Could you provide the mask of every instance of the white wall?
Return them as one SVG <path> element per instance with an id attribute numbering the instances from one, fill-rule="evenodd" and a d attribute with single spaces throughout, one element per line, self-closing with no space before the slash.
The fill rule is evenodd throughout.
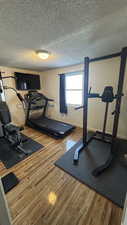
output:
<path id="1" fill-rule="evenodd" d="M 4 193 L 3 184 L 2 186 L 1 176 L 0 179 L 0 225 L 12 225 L 11 221 L 11 217 L 7 202 L 6 197 Z"/>
<path id="2" fill-rule="evenodd" d="M 12 119 L 12 122 L 18 125 L 24 125 L 25 120 L 25 116 L 21 102 L 19 100 L 16 95 L 14 91 L 10 90 L 5 90 L 5 98 L 10 110 Z M 14 68 L 0 67 L 0 70 L 2 74 L 2 77 L 7 76 L 14 76 L 14 72 L 18 72 L 34 74 L 39 74 L 38 72 L 34 71 L 25 70 L 19 69 Z M 8 86 L 16 88 L 15 87 L 15 80 L 11 78 L 7 79 L 3 79 L 3 84 Z M 23 95 L 27 92 L 23 91 L 21 91 L 19 92 Z"/>
<path id="3" fill-rule="evenodd" d="M 124 207 L 122 218 L 121 225 L 127 225 L 127 194 L 126 197 Z"/>
<path id="4" fill-rule="evenodd" d="M 76 71 L 83 70 L 83 66 L 81 63 L 81 65 L 51 70 L 44 72 L 40 73 L 42 74 L 41 79 L 43 91 L 47 96 L 54 99 L 55 100 L 54 105 L 54 107 L 50 107 L 49 110 L 49 115 L 53 118 L 64 121 L 69 122 L 77 126 L 81 126 L 82 128 L 82 110 L 76 111 L 78 110 L 74 110 L 74 107 L 69 107 L 68 111 L 69 111 L 67 116 L 64 116 L 59 113 L 59 78 L 58 74 Z M 115 59 L 104 60 L 100 62 L 95 62 L 90 64 L 90 78 L 89 82 L 91 87 L 93 87 L 93 91 L 96 92 L 102 93 L 104 88 L 104 86 L 106 86 L 110 85 L 114 87 L 114 93 L 116 93 L 117 83 L 118 79 L 120 62 L 120 58 L 113 58 Z M 104 112 L 105 108 L 105 104 L 103 103 L 98 99 L 92 99 L 90 100 L 89 101 L 89 112 L 88 125 L 89 129 L 98 129 L 100 130 L 102 128 Z M 126 124 L 127 118 L 127 73 L 126 71 L 126 75 L 124 85 L 124 96 L 122 101 L 120 118 L 118 136 L 125 138 L 127 138 L 127 128 Z M 112 103 L 110 107 L 110 109 L 107 128 L 108 132 L 111 132 L 112 128 L 113 121 L 113 117 L 111 113 L 114 109 L 114 103 Z"/>

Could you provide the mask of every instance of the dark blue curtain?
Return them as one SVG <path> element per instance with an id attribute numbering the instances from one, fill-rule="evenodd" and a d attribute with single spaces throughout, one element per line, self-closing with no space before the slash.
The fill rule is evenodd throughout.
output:
<path id="1" fill-rule="evenodd" d="M 67 114 L 67 110 L 66 99 L 66 89 L 65 84 L 66 86 L 66 79 L 65 81 L 66 77 L 65 74 L 60 74 L 60 88 L 59 92 L 60 106 L 60 113 L 62 113 Z"/>

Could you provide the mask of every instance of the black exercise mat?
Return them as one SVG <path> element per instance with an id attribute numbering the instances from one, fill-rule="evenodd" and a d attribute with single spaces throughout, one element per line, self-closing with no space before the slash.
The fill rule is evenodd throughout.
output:
<path id="1" fill-rule="evenodd" d="M 4 192 L 7 193 L 8 192 L 16 186 L 19 182 L 19 180 L 14 173 L 10 173 L 5 176 L 1 178 L 2 184 L 3 184 Z"/>
<path id="2" fill-rule="evenodd" d="M 99 141 L 94 140 L 90 143 L 88 148 L 80 153 L 80 158 L 78 163 L 76 166 L 73 162 L 73 158 L 75 150 L 75 147 L 78 146 L 81 141 L 75 145 L 66 153 L 58 160 L 56 161 L 55 165 L 62 169 L 71 175 L 84 184 L 88 185 L 89 187 L 93 189 L 97 192 L 106 197 L 114 203 L 123 208 L 125 199 L 125 197 L 127 190 L 127 167 L 125 167 L 121 164 L 119 159 L 123 152 L 127 152 L 127 141 L 123 140 L 117 140 L 116 145 L 116 149 L 117 153 L 116 157 L 113 161 L 111 167 L 106 170 L 106 171 L 96 178 L 90 173 L 95 169 L 95 168 L 103 163 L 107 159 L 110 149 L 110 145 Z"/>
<path id="3" fill-rule="evenodd" d="M 26 135 L 22 135 L 23 137 L 23 139 L 27 139 L 27 141 L 23 143 L 23 147 L 26 151 L 28 149 L 32 150 L 32 153 L 31 153 L 27 155 L 24 154 L 20 152 L 18 152 L 11 147 L 9 143 L 4 138 L 0 138 L 0 159 L 3 163 L 7 169 L 11 168 L 11 167 L 28 157 L 35 152 L 43 148 L 44 146 L 30 138 L 25 136 Z"/>

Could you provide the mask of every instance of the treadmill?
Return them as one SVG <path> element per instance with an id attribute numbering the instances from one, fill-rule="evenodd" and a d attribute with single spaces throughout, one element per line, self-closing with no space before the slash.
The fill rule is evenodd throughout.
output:
<path id="1" fill-rule="evenodd" d="M 26 115 L 26 125 L 30 127 L 38 130 L 51 136 L 55 138 L 62 138 L 68 135 L 75 127 L 73 125 L 59 121 L 46 117 L 46 112 L 49 100 L 50 102 L 55 100 L 51 99 L 50 99 L 43 95 L 43 94 L 36 91 L 29 91 L 24 97 L 25 102 L 27 110 Z M 43 113 L 42 111 L 43 109 Z"/>

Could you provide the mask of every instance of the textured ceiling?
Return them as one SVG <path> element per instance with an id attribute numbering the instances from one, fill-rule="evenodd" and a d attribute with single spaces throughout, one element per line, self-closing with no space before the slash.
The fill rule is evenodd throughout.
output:
<path id="1" fill-rule="evenodd" d="M 77 64 L 83 62 L 83 57 L 86 56 L 95 57 L 119 51 L 122 47 L 127 45 L 127 0 L 0 0 L 0 65 L 5 66 L 30 69 L 41 71 L 46 69 Z M 53 53 L 48 60 L 43 61 L 37 57 L 34 51 L 40 49 L 46 49 Z"/>

